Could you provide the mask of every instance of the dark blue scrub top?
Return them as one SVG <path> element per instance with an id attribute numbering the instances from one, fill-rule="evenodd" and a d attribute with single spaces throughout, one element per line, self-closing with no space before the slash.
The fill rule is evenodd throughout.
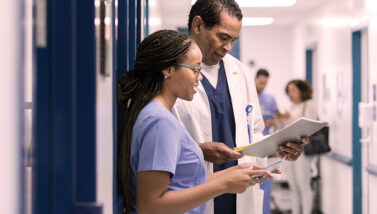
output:
<path id="1" fill-rule="evenodd" d="M 203 79 L 201 82 L 206 92 L 209 101 L 211 113 L 212 135 L 212 140 L 216 142 L 222 142 L 231 148 L 236 147 L 235 142 L 235 122 L 230 94 L 226 77 L 224 65 L 221 59 L 220 65 L 217 85 L 215 89 L 203 74 Z M 219 196 L 214 199 L 214 213 L 219 214 L 236 214 L 236 194 L 224 194 Z M 214 172 L 218 171 L 237 165 L 237 159 L 223 164 L 214 164 Z"/>

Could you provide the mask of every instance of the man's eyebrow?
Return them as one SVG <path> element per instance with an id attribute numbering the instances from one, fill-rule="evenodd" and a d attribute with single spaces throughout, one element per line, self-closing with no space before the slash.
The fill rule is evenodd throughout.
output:
<path id="1" fill-rule="evenodd" d="M 226 33 L 222 33 L 224 32 L 220 33 L 220 36 L 225 36 L 229 38 L 232 38 L 232 36 Z"/>
<path id="2" fill-rule="evenodd" d="M 225 36 L 229 38 L 232 38 L 232 40 L 236 40 L 239 39 L 239 36 L 235 38 L 234 38 L 230 35 L 226 33 L 222 33 L 224 32 L 220 33 L 220 36 Z"/>

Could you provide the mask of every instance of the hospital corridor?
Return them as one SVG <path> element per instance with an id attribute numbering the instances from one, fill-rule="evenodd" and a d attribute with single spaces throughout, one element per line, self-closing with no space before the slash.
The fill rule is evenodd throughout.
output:
<path id="1" fill-rule="evenodd" d="M 0 140 L 0 214 L 160 214 L 176 213 L 199 214 L 377 214 L 377 0 L 14 0 L 1 2 L 0 67 L 3 75 L 0 79 Z"/>

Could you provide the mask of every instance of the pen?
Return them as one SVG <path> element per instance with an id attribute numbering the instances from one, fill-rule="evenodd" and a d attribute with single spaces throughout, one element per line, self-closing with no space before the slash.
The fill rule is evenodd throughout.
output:
<path id="1" fill-rule="evenodd" d="M 251 105 L 247 105 L 246 108 L 247 124 L 248 134 L 249 140 L 249 144 L 251 144 L 251 127 L 250 123 L 252 122 L 251 117 L 251 113 L 253 109 L 253 106 Z"/>

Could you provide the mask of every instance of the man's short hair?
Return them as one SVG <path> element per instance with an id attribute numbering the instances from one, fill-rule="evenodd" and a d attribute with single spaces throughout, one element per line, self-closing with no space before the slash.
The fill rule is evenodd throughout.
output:
<path id="1" fill-rule="evenodd" d="M 220 24 L 220 13 L 223 11 L 230 15 L 230 16 L 235 17 L 241 22 L 243 16 L 238 4 L 233 0 L 197 0 L 195 4 L 191 8 L 189 15 L 188 28 L 190 33 L 192 22 L 195 16 L 200 16 L 204 22 L 206 29 L 210 29 L 214 26 Z"/>
<path id="2" fill-rule="evenodd" d="M 262 68 L 263 69 L 259 69 L 256 74 L 257 79 L 259 76 L 264 76 L 268 78 L 269 77 L 269 73 L 266 69 Z"/>

